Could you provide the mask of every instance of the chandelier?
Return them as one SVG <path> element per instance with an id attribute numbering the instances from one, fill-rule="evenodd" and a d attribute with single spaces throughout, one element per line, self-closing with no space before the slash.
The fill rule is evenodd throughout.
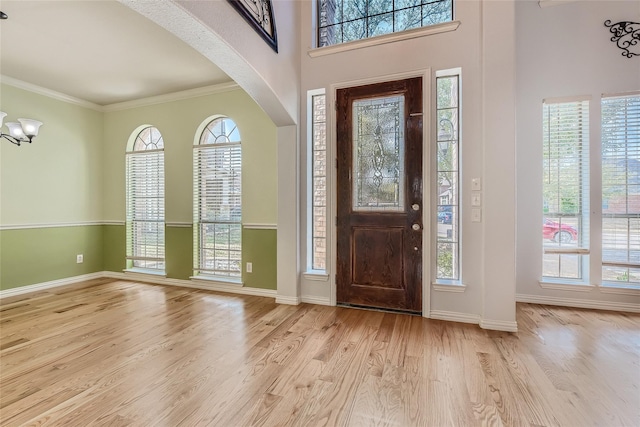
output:
<path id="1" fill-rule="evenodd" d="M 0 138 L 3 138 L 16 145 L 20 146 L 22 142 L 27 142 L 31 143 L 33 138 L 37 136 L 40 127 L 43 123 L 39 121 L 31 119 L 17 118 L 18 122 L 7 122 L 6 125 L 9 131 L 7 135 L 0 130 Z M 0 111 L 0 129 L 2 127 L 3 121 L 7 114 Z"/>

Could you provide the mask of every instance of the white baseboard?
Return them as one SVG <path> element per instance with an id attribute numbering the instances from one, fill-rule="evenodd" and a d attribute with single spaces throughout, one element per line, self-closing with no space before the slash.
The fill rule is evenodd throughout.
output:
<path id="1" fill-rule="evenodd" d="M 104 272 L 97 272 L 76 276 L 34 284 L 5 290 L 0 290 L 0 299 L 2 298 L 30 293 L 53 288 L 69 285 L 81 282 L 105 277 Z"/>
<path id="2" fill-rule="evenodd" d="M 515 321 L 490 320 L 486 319 L 481 319 L 479 324 L 482 329 L 486 329 L 493 330 L 509 332 L 518 332 L 517 322 Z"/>
<path id="3" fill-rule="evenodd" d="M 300 297 L 280 296 L 276 296 L 276 298 L 275 302 L 279 304 L 294 305 L 298 305 L 302 302 Z"/>
<path id="4" fill-rule="evenodd" d="M 131 273 L 124 273 L 107 271 L 103 272 L 106 277 L 124 280 L 139 281 L 147 283 L 190 288 L 204 290 L 256 296 L 275 298 L 278 293 L 274 290 L 246 287 L 228 283 L 209 280 L 203 281 L 178 279 L 168 278 L 160 276 Z"/>
<path id="5" fill-rule="evenodd" d="M 539 304 L 583 308 L 606 310 L 632 312 L 636 313 L 640 312 L 640 304 L 636 303 L 627 303 L 603 301 L 598 301 L 579 299 L 555 297 L 521 294 L 516 294 L 516 301 L 519 302 Z"/>
<path id="6" fill-rule="evenodd" d="M 301 302 L 306 303 L 329 306 L 331 305 L 329 297 L 304 296 L 301 297 Z"/>
<path id="7" fill-rule="evenodd" d="M 510 332 L 517 332 L 517 323 L 515 322 L 491 320 L 482 319 L 480 315 L 456 312 L 437 310 L 431 310 L 429 318 L 434 319 L 457 322 L 475 324 L 479 325 L 482 329 L 486 329 Z"/>

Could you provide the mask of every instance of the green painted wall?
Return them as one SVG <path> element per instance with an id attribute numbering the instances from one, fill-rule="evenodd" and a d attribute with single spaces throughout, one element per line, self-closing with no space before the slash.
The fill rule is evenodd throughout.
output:
<path id="1" fill-rule="evenodd" d="M 102 226 L 83 226 L 5 230 L 0 231 L 0 290 L 2 290 L 97 272 L 103 270 Z M 81 265 L 76 263 L 77 254 L 83 254 L 85 260 Z"/>
<path id="2" fill-rule="evenodd" d="M 277 193 L 276 128 L 269 118 L 245 92 L 240 89 L 178 101 L 104 113 L 2 84 L 0 88 L 0 109 L 8 113 L 7 120 L 26 117 L 42 120 L 44 124 L 34 142 L 20 147 L 4 142 L 0 146 L 0 290 L 51 281 L 101 271 L 122 272 L 126 266 L 126 235 L 124 225 L 85 225 L 81 223 L 125 222 L 125 151 L 128 140 L 135 129 L 146 124 L 157 126 L 162 133 L 165 143 L 165 189 L 166 221 L 190 224 L 193 220 L 192 179 L 193 146 L 198 127 L 213 115 L 224 115 L 233 119 L 241 131 L 243 155 L 243 219 L 246 224 L 277 224 Z M 253 273 L 244 273 L 245 286 L 276 289 L 276 230 L 244 230 L 243 235 L 244 259 L 253 263 Z M 167 277 L 186 280 L 192 275 L 193 260 L 192 227 L 167 226 L 166 231 L 166 255 Z M 76 254 L 84 254 L 84 264 L 76 264 Z M 45 228 L 30 228 L 35 225 L 50 225 Z M 67 228 L 61 224 L 82 224 Z"/>
<path id="3" fill-rule="evenodd" d="M 222 115 L 229 117 L 235 121 L 241 134 L 243 163 L 242 189 L 243 195 L 243 223 L 277 224 L 277 138 L 275 125 L 253 100 L 243 90 L 237 89 L 226 92 L 177 101 L 105 113 L 103 161 L 105 166 L 103 180 L 104 218 L 108 220 L 125 221 L 125 155 L 127 143 L 133 132 L 142 125 L 152 125 L 158 128 L 163 137 L 165 148 L 165 220 L 169 223 L 191 223 L 193 219 L 193 147 L 199 126 L 213 116 Z"/>
<path id="4" fill-rule="evenodd" d="M 0 110 L 8 114 L 4 121 L 16 121 L 20 117 L 34 118 L 44 123 L 32 144 L 23 144 L 19 147 L 4 140 L 0 144 L 0 225 L 26 225 L 94 222 L 102 218 L 102 177 L 103 113 L 3 84 L 0 87 Z"/>
<path id="5" fill-rule="evenodd" d="M 276 229 L 243 229 L 243 286 L 264 289 L 277 289 L 276 249 L 277 233 Z M 166 276 L 170 278 L 188 280 L 193 274 L 193 227 L 182 227 L 166 226 L 165 231 L 166 265 Z M 104 270 L 120 272 L 125 269 L 125 251 L 126 231 L 124 225 L 108 225 L 103 227 L 104 255 Z M 247 261 L 253 264 L 252 274 L 244 272 Z"/>
<path id="6" fill-rule="evenodd" d="M 273 229 L 243 229 L 243 252 L 242 256 L 243 262 L 243 278 L 244 286 L 249 287 L 277 290 L 277 266 L 276 245 L 277 231 Z M 246 273 L 246 262 L 252 262 L 252 273 Z"/>
<path id="7" fill-rule="evenodd" d="M 165 243 L 166 271 L 167 277 L 188 280 L 193 274 L 193 229 L 191 226 L 187 227 L 173 227 L 167 226 L 165 229 Z"/>
<path id="8" fill-rule="evenodd" d="M 102 225 L 103 235 L 103 251 L 104 259 L 103 266 L 105 271 L 122 272 L 126 267 L 126 229 L 124 225 Z"/>

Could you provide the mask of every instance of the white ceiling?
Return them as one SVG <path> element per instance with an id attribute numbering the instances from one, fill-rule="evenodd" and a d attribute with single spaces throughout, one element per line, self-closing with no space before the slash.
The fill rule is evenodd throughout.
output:
<path id="1" fill-rule="evenodd" d="M 0 9 L 8 15 L 8 20 L 0 20 L 0 74 L 100 105 L 106 105 L 222 83 L 231 82 L 230 78 L 206 58 L 164 29 L 115 0 L 92 0 L 70 1 L 49 0 L 39 1 L 15 0 L 1 0 Z"/>

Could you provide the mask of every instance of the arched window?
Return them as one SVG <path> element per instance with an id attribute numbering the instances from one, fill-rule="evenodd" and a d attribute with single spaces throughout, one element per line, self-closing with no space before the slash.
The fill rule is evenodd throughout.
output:
<path id="1" fill-rule="evenodd" d="M 242 162 L 240 134 L 235 123 L 230 118 L 218 117 L 209 122 L 204 128 L 194 149 L 194 269 L 196 275 L 206 275 L 239 281 L 241 277 L 241 241 L 242 227 L 241 174 Z"/>
<path id="2" fill-rule="evenodd" d="M 156 127 L 147 126 L 138 129 L 132 136 L 126 153 L 126 219 L 127 241 L 127 269 L 142 269 L 158 272 L 165 272 L 165 236 L 164 229 L 165 225 L 164 194 L 164 148 L 162 136 Z"/>

